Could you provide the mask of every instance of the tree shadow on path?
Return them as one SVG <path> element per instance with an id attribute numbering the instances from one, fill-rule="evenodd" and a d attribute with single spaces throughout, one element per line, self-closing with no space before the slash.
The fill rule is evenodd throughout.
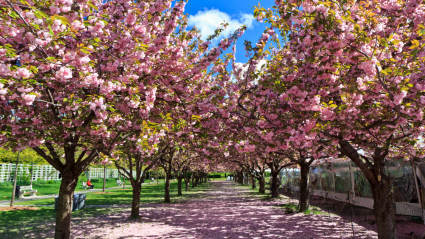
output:
<path id="1" fill-rule="evenodd" d="M 213 188 L 204 198 L 190 200 L 184 203 L 170 204 L 152 204 L 142 205 L 141 212 L 142 222 L 130 222 L 124 219 L 129 216 L 129 211 L 98 217 L 91 221 L 88 226 L 84 226 L 84 221 L 73 227 L 73 235 L 77 238 L 168 238 L 267 238 L 377 238 L 376 232 L 335 215 L 306 215 L 302 213 L 292 214 L 285 214 L 285 211 L 278 207 L 283 201 L 267 201 L 251 196 L 231 182 L 213 182 Z M 354 227 L 355 235 L 353 236 L 352 227 Z"/>

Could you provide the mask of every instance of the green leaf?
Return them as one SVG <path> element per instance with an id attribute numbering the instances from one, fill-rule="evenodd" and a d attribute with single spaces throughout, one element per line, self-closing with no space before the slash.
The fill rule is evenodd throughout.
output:
<path id="1" fill-rule="evenodd" d="M 91 53 L 88 49 L 88 48 L 83 47 L 85 48 L 80 48 L 80 51 L 86 54 L 91 54 Z"/>
<path id="2" fill-rule="evenodd" d="M 56 58 L 51 56 L 49 57 L 47 57 L 46 60 L 50 62 L 55 62 L 56 60 Z"/>
<path id="3" fill-rule="evenodd" d="M 50 35 L 54 36 L 54 33 L 50 24 L 48 28 L 49 28 L 49 31 Z"/>
<path id="4" fill-rule="evenodd" d="M 192 115 L 192 120 L 197 121 L 201 120 L 201 116 L 197 115 Z"/>
<path id="5" fill-rule="evenodd" d="M 48 15 L 42 11 L 38 10 L 39 9 L 34 9 L 34 15 L 38 18 L 48 18 Z"/>
<path id="6" fill-rule="evenodd" d="M 20 17 L 19 16 L 15 11 L 11 11 L 8 15 L 12 18 L 16 19 Z"/>
<path id="7" fill-rule="evenodd" d="M 62 23 L 62 24 L 66 25 L 70 25 L 68 18 L 67 18 L 63 16 L 57 15 L 52 16 L 52 19 L 55 20 L 57 19 L 61 21 Z"/>

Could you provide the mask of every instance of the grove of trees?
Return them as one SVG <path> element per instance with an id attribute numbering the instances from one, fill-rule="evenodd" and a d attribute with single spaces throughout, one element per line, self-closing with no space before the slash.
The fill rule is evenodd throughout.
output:
<path id="1" fill-rule="evenodd" d="M 220 38 L 221 28 L 204 42 L 196 29 L 188 29 L 184 9 L 186 1 L 161 0 L 129 1 L 124 0 L 102 1 L 61 0 L 51 1 L 0 0 L 0 146 L 16 151 L 30 149 L 60 172 L 62 176 L 56 219 L 55 238 L 70 238 L 72 197 L 79 177 L 91 163 L 107 158 L 130 180 L 133 191 L 131 218 L 139 218 L 140 191 L 148 170 L 162 168 L 166 179 L 164 201 L 170 203 L 169 184 L 173 174 L 178 180 L 180 195 L 184 183 L 187 191 L 190 179 L 196 185 L 204 180 L 207 172 L 218 169 L 235 172 L 236 176 L 246 173 L 259 182 L 259 191 L 265 193 L 265 169 L 271 170 L 270 189 L 272 198 L 279 195 L 279 172 L 286 167 L 297 167 L 301 170 L 299 211 L 307 211 L 309 194 L 308 177 L 311 164 L 316 160 L 330 160 L 344 156 L 356 164 L 371 185 L 379 238 L 391 239 L 396 237 L 395 208 L 392 179 L 385 167 L 385 162 L 395 158 L 409 160 L 424 158 L 425 104 L 425 6 L 424 1 L 406 0 L 393 1 L 387 0 L 323 0 L 276 0 L 273 9 L 256 8 L 253 16 L 269 25 L 254 46 L 246 43 L 246 50 L 250 57 L 247 63 L 238 63 L 234 57 L 236 49 L 230 50 L 244 31 L 243 27 L 227 38 Z"/>

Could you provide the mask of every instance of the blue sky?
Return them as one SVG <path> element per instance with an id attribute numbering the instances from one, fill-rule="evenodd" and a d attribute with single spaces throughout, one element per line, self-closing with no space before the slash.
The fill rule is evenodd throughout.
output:
<path id="1" fill-rule="evenodd" d="M 239 40 L 237 46 L 237 51 L 236 60 L 239 62 L 246 62 L 247 58 L 245 57 L 246 53 L 243 44 L 244 40 L 248 40 L 254 43 L 259 39 L 266 25 L 258 22 L 253 17 L 254 7 L 260 3 L 260 5 L 266 8 L 270 8 L 274 5 L 274 0 L 189 0 L 186 6 L 185 13 L 189 15 L 189 25 L 194 26 L 201 30 L 202 37 L 206 37 L 213 33 L 216 28 L 224 21 L 229 23 L 228 31 L 224 33 L 224 35 L 228 34 L 236 29 L 242 24 L 248 26 L 248 28 L 243 36 Z"/>

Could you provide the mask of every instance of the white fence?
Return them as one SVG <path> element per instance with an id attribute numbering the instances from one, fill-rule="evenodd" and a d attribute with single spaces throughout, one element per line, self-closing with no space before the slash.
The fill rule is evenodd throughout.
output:
<path id="1" fill-rule="evenodd" d="M 50 165 L 38 165 L 18 164 L 18 180 L 26 179 L 30 180 L 32 170 L 32 181 L 39 180 L 60 180 L 59 173 L 55 168 Z M 15 164 L 0 164 L 0 182 L 12 181 L 15 170 Z M 104 172 L 104 168 L 88 168 L 88 175 L 90 179 L 103 178 Z M 107 168 L 106 173 L 106 178 L 118 178 L 118 169 L 111 169 Z"/>

